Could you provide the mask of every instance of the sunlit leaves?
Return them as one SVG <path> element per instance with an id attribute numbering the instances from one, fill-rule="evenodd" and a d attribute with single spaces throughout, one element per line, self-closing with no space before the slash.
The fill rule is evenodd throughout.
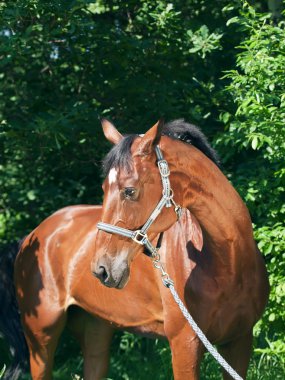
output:
<path id="1" fill-rule="evenodd" d="M 197 31 L 193 32 L 194 31 L 188 29 L 187 34 L 189 38 L 189 42 L 194 46 L 189 49 L 190 54 L 191 53 L 198 53 L 203 58 L 205 58 L 206 54 L 213 51 L 214 50 L 221 49 L 220 40 L 222 38 L 223 34 L 214 33 L 210 33 L 208 28 L 206 25 L 202 25 Z"/>
<path id="2" fill-rule="evenodd" d="M 285 345 L 281 343 L 280 335 L 281 327 L 285 322 L 284 304 L 285 300 L 284 284 L 285 270 L 285 227 L 284 223 L 285 215 L 285 117 L 284 97 L 285 89 L 284 73 L 285 61 L 285 35 L 284 22 L 276 24 L 270 21 L 270 15 L 262 15 L 258 13 L 244 1 L 244 6 L 240 16 L 229 20 L 228 25 L 235 24 L 242 28 L 248 34 L 240 45 L 237 57 L 237 70 L 228 71 L 224 78 L 231 81 L 227 87 L 227 94 L 231 96 L 236 105 L 236 110 L 231 114 L 227 111 L 221 115 L 221 120 L 226 124 L 228 133 L 223 135 L 217 141 L 219 145 L 230 146 L 234 149 L 227 153 L 226 159 L 235 163 L 234 173 L 231 178 L 246 201 L 255 224 L 255 235 L 259 248 L 265 257 L 270 276 L 271 293 L 269 306 L 266 310 L 263 321 L 260 325 L 267 334 L 270 340 L 277 339 L 275 343 L 270 343 L 270 350 L 285 350 Z M 243 159 L 237 164 L 239 155 Z M 262 351 L 266 353 L 267 348 Z"/>
<path id="3" fill-rule="evenodd" d="M 22 237 L 53 211 L 68 204 L 101 202 L 101 189 L 100 162 L 108 147 L 102 136 L 99 118 L 103 115 L 115 120 L 121 132 L 143 132 L 161 116 L 168 120 L 182 117 L 201 126 L 210 141 L 214 139 L 228 176 L 246 202 L 255 224 L 256 238 L 271 273 L 271 302 L 262 325 L 262 331 L 281 331 L 279 326 L 284 314 L 279 310 L 282 302 L 284 264 L 283 229 L 285 210 L 283 196 L 285 188 L 284 149 L 285 112 L 284 53 L 285 47 L 284 24 L 272 24 L 268 15 L 260 15 L 245 3 L 242 15 L 236 15 L 241 1 L 210 2 L 206 0 L 176 1 L 102 1 L 77 0 L 71 1 L 10 0 L 0 3 L 0 113 L 1 117 L 0 132 L 0 238 L 4 241 Z M 143 347 L 124 334 L 120 349 L 127 357 L 131 350 Z M 134 361 L 137 366 L 140 360 L 137 356 Z"/>

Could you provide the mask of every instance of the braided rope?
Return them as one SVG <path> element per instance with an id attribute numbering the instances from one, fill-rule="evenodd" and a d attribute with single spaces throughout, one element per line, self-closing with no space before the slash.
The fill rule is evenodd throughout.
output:
<path id="1" fill-rule="evenodd" d="M 218 362 L 230 375 L 233 379 L 238 380 L 244 380 L 226 361 L 211 344 L 188 311 L 183 303 L 179 297 L 172 283 L 168 283 L 167 285 L 165 284 L 170 290 L 176 303 L 177 303 L 181 311 L 188 322 L 203 344 L 209 352 Z"/>
<path id="2" fill-rule="evenodd" d="M 175 300 L 184 316 L 192 328 L 206 348 L 210 353 L 227 372 L 236 380 L 244 380 L 237 373 L 225 360 L 211 344 L 189 313 L 175 290 L 173 282 L 166 271 L 164 269 L 160 261 L 160 256 L 158 252 L 158 248 L 154 247 L 149 240 L 146 233 L 151 225 L 160 213 L 164 206 L 169 207 L 173 204 L 178 219 L 180 218 L 182 209 L 173 199 L 173 193 L 171 189 L 169 178 L 169 169 L 167 161 L 163 159 L 163 155 L 158 145 L 156 147 L 156 153 L 158 160 L 158 166 L 161 177 L 162 185 L 163 186 L 162 197 L 147 221 L 140 230 L 134 231 L 130 230 L 106 223 L 101 222 L 96 225 L 98 229 L 109 233 L 121 235 L 132 239 L 137 243 L 146 246 L 151 253 L 154 267 L 161 271 L 162 280 L 164 285 L 169 288 Z"/>

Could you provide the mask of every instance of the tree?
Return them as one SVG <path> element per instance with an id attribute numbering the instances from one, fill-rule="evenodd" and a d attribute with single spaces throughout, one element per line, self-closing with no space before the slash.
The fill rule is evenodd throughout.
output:
<path id="1" fill-rule="evenodd" d="M 239 18 L 235 17 L 229 20 L 227 24 L 236 23 L 248 35 L 239 46 L 239 51 L 237 55 L 237 69 L 228 72 L 225 77 L 230 80 L 230 84 L 226 87 L 225 92 L 232 97 L 236 105 L 234 112 L 225 112 L 220 116 L 226 126 L 226 133 L 222 134 L 217 141 L 218 145 L 225 154 L 227 165 L 231 171 L 231 178 L 245 200 L 250 210 L 255 226 L 255 234 L 260 250 L 264 254 L 270 275 L 271 293 L 269 306 L 266 310 L 263 320 L 258 326 L 258 332 L 267 337 L 270 342 L 269 346 L 262 352 L 273 352 L 277 354 L 283 354 L 283 364 L 285 360 L 285 347 L 282 335 L 282 328 L 285 322 L 285 314 L 283 306 L 285 301 L 285 238 L 285 227 L 284 223 L 285 209 L 284 191 L 285 187 L 285 132 L 284 128 L 285 114 L 285 83 L 283 78 L 285 63 L 285 37 L 284 20 L 277 24 L 273 23 L 270 15 L 257 13 L 254 9 L 245 2 Z"/>
<path id="2" fill-rule="evenodd" d="M 122 131 L 142 132 L 163 115 L 167 120 L 182 117 L 205 127 L 211 138 L 222 124 L 217 123 L 221 84 L 218 79 L 232 59 L 230 53 L 233 49 L 234 40 L 224 33 L 226 16 L 221 13 L 221 5 L 211 5 L 194 0 L 185 2 L 176 1 L 171 4 L 165 1 L 99 1 L 93 2 L 81 0 L 56 2 L 57 1 L 17 0 L 0 2 L 0 55 L 2 59 L 0 64 L 1 94 L 0 102 L 1 128 L 0 142 L 2 154 L 0 160 L 0 183 L 2 191 L 0 222 L 0 233 L 4 241 L 20 238 L 53 211 L 68 204 L 85 203 L 100 203 L 101 193 L 100 162 L 107 146 L 102 138 L 99 117 L 109 117 L 116 121 Z M 227 49 L 221 50 L 222 42 Z"/>
<path id="3" fill-rule="evenodd" d="M 102 135 L 99 118 L 103 116 L 113 119 L 122 132 L 143 132 L 162 116 L 168 120 L 182 117 L 200 126 L 219 151 L 225 171 L 248 205 L 252 215 L 259 247 L 266 257 L 272 288 L 270 305 L 262 322 L 257 329 L 258 347 L 273 353 L 284 352 L 281 334 L 284 323 L 284 312 L 280 305 L 284 302 L 284 205 L 282 198 L 284 191 L 284 47 L 284 23 L 279 16 L 272 21 L 268 13 L 258 14 L 253 7 L 239 1 L 174 0 L 170 3 L 166 1 L 78 0 L 66 1 L 8 0 L 0 3 L 0 152 L 0 242 L 4 243 L 24 236 L 52 212 L 67 205 L 82 203 L 96 204 L 101 202 L 101 175 L 100 162 L 108 147 Z M 134 347 L 144 352 L 149 351 L 169 362 L 169 352 L 161 346 L 139 341 L 128 334 L 114 343 L 120 347 L 121 358 L 129 357 L 129 348 Z M 126 365 L 118 357 L 114 365 L 115 371 L 126 372 Z M 254 2 L 255 7 L 266 13 L 266 2 Z M 131 361 L 137 366 L 142 360 L 138 353 Z M 68 349 L 64 346 L 62 351 L 64 359 Z M 266 333 L 271 345 L 265 346 Z"/>

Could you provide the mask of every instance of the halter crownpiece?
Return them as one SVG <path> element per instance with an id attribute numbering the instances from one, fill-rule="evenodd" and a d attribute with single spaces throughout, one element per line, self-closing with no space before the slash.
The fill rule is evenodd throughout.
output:
<path id="1" fill-rule="evenodd" d="M 146 222 L 140 230 L 136 230 L 134 231 L 99 221 L 97 228 L 108 233 L 117 234 L 131 239 L 137 243 L 146 247 L 149 253 L 148 256 L 152 256 L 153 264 L 161 273 L 162 280 L 164 285 L 169 288 L 175 300 L 189 324 L 207 349 L 211 354 L 219 363 L 231 376 L 234 380 L 244 380 L 225 360 L 212 345 L 203 332 L 199 327 L 179 297 L 174 287 L 174 283 L 162 265 L 158 251 L 161 241 L 161 236 L 160 234 L 158 246 L 154 247 L 148 238 L 147 231 L 160 213 L 164 207 L 171 207 L 173 204 L 178 220 L 183 212 L 181 206 L 177 205 L 173 199 L 173 192 L 171 188 L 169 178 L 170 172 L 167 161 L 164 159 L 160 149 L 157 145 L 155 149 L 157 159 L 157 163 L 161 177 L 162 184 L 163 188 L 162 193 L 162 197 Z"/>
<path id="2" fill-rule="evenodd" d="M 159 202 L 155 208 L 146 222 L 141 229 L 135 231 L 123 228 L 103 222 L 99 222 L 97 225 L 98 229 L 108 233 L 120 235 L 131 239 L 137 243 L 137 244 L 144 245 L 149 253 L 148 256 L 156 256 L 158 248 L 154 247 L 147 236 L 147 232 L 150 227 L 156 219 L 161 212 L 164 206 L 168 208 L 174 205 L 174 210 L 176 214 L 178 220 L 181 216 L 182 212 L 181 206 L 177 205 L 173 198 L 173 192 L 171 188 L 169 178 L 170 172 L 168 164 L 166 160 L 164 160 L 163 155 L 158 145 L 155 149 L 157 159 L 157 163 L 161 178 L 163 188 L 162 192 L 162 196 Z"/>

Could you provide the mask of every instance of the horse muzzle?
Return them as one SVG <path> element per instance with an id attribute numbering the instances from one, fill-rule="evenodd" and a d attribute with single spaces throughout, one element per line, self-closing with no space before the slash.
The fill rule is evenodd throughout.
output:
<path id="1" fill-rule="evenodd" d="M 124 288 L 127 283 L 129 279 L 130 272 L 127 260 L 122 260 L 118 257 L 114 258 L 110 258 L 106 255 L 101 258 L 95 263 L 91 263 L 91 270 L 94 276 L 98 278 L 103 285 L 110 288 L 115 288 L 120 289 Z"/>

